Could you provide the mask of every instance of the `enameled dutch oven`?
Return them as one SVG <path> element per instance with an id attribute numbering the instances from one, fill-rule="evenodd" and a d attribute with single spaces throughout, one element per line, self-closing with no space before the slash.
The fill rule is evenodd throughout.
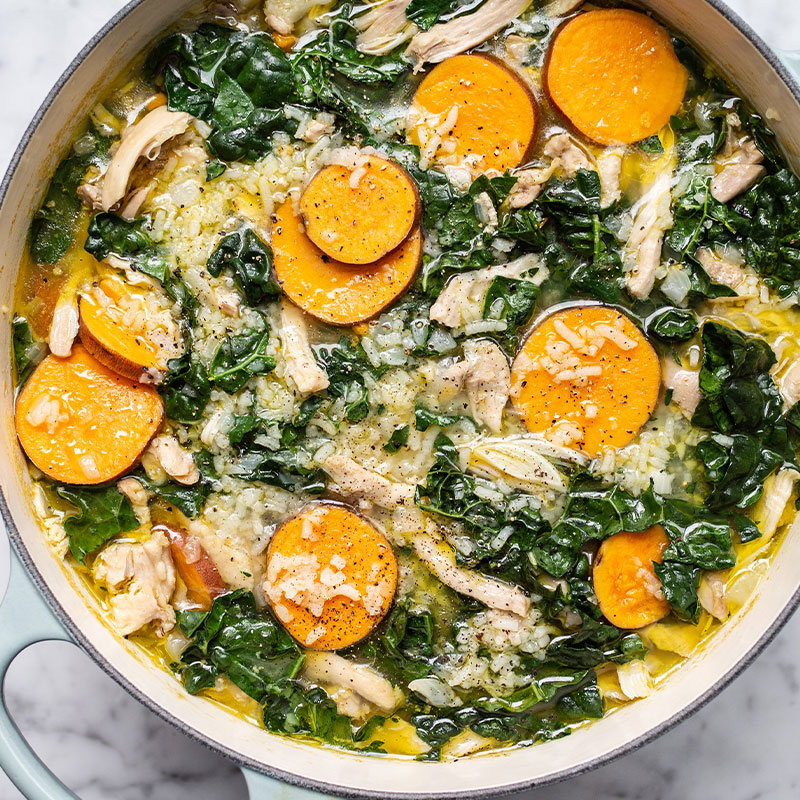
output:
<path id="1" fill-rule="evenodd" d="M 63 638 L 78 643 L 100 666 L 143 704 L 190 736 L 241 765 L 253 799 L 311 797 L 320 792 L 350 797 L 435 798 L 494 796 L 565 779 L 598 766 L 653 739 L 693 713 L 737 676 L 772 639 L 800 602 L 800 537 L 787 537 L 753 601 L 715 636 L 708 646 L 669 677 L 655 693 L 566 738 L 540 746 L 446 763 L 427 763 L 334 751 L 269 734 L 202 699 L 189 696 L 171 674 L 156 669 L 137 648 L 120 638 L 101 622 L 94 599 L 72 573 L 53 557 L 29 507 L 26 470 L 13 426 L 13 390 L 9 359 L 1 359 L 0 403 L 6 410 L 0 435 L 0 505 L 13 550 L 0 537 L 0 571 L 10 571 L 10 581 L 0 611 L 0 679 L 17 653 L 32 642 Z M 50 93 L 25 134 L 0 189 L 0 298 L 10 307 L 30 219 L 77 121 L 84 118 L 125 66 L 194 4 L 194 0 L 134 0 L 116 15 L 81 52 Z M 645 0 L 642 4 L 694 42 L 771 122 L 795 170 L 800 172 L 800 52 L 777 54 L 719 0 Z M 29 800 L 75 798 L 32 753 L 4 709 L 0 709 L 0 764 Z M 10 324 L 0 324 L 0 353 L 10 353 Z"/>

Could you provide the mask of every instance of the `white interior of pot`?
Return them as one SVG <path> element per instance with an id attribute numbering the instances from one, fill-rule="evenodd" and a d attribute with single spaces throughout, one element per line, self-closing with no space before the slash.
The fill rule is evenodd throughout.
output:
<path id="1" fill-rule="evenodd" d="M 653 696 L 628 706 L 604 720 L 557 742 L 504 754 L 439 764 L 344 754 L 272 736 L 204 700 L 188 696 L 172 675 L 158 670 L 134 648 L 103 625 L 86 607 L 94 605 L 91 597 L 50 552 L 38 528 L 21 487 L 26 478 L 22 458 L 15 439 L 11 410 L 13 397 L 8 361 L 3 366 L 2 396 L 6 412 L 0 440 L 2 487 L 22 539 L 41 575 L 65 611 L 100 656 L 138 692 L 208 740 L 257 763 L 306 779 L 369 794 L 400 793 L 437 794 L 473 792 L 539 780 L 600 760 L 681 714 L 709 691 L 750 652 L 781 615 L 799 587 L 795 564 L 800 563 L 800 539 L 787 539 L 747 613 L 729 623 L 703 652 L 671 676 Z M 127 63 L 193 2 L 145 0 L 94 49 L 66 83 L 46 113 L 23 154 L 0 214 L 0 290 L 5 305 L 11 309 L 17 268 L 30 219 L 75 122 L 83 118 L 114 75 L 111 70 Z M 762 114 L 767 111 L 797 169 L 800 150 L 800 108 L 771 66 L 737 29 L 706 3 L 695 0 L 653 0 L 648 5 L 677 30 L 682 30 L 734 80 Z M 9 353 L 9 324 L 0 326 L 0 352 Z"/>

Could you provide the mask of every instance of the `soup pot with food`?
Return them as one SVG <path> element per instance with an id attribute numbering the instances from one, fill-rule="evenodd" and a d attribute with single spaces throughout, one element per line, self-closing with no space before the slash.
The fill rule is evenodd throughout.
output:
<path id="1" fill-rule="evenodd" d="M 476 797 L 546 784 L 597 766 L 661 733 L 703 704 L 751 662 L 798 603 L 800 396 L 800 111 L 796 56 L 775 54 L 717 0 L 436 2 L 387 0 L 364 4 L 277 0 L 212 3 L 135 1 L 118 14 L 69 67 L 30 126 L 3 183 L 1 202 L 5 428 L 2 435 L 2 510 L 12 544 L 9 585 L 0 610 L 2 668 L 29 643 L 52 638 L 72 639 L 152 711 L 241 766 L 253 797 L 323 793 L 363 797 Z M 73 797 L 38 761 L 5 712 L 0 715 L 0 764 L 30 798 Z"/>

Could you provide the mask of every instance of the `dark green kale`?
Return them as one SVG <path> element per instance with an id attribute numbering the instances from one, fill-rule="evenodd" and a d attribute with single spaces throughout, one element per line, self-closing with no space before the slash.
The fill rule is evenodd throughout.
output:
<path id="1" fill-rule="evenodd" d="M 41 207 L 33 219 L 30 230 L 30 251 L 33 262 L 53 264 L 59 261 L 74 241 L 82 208 L 82 204 L 76 190 L 84 182 L 89 166 L 102 167 L 106 165 L 111 141 L 91 130 L 82 135 L 68 157 L 61 162 L 54 173 Z"/>
<path id="2" fill-rule="evenodd" d="M 23 384 L 46 354 L 47 349 L 44 343 L 36 340 L 27 321 L 24 317 L 15 317 L 12 323 L 12 346 L 18 386 Z"/>
<path id="3" fill-rule="evenodd" d="M 212 131 L 206 142 L 208 149 L 220 161 L 254 161 L 271 151 L 273 134 L 278 131 L 295 132 L 298 123 L 287 115 L 285 105 L 295 97 L 294 75 L 290 61 L 266 32 L 248 33 L 204 22 L 193 32 L 172 34 L 159 42 L 147 57 L 146 68 L 151 74 L 162 73 L 170 109 L 188 112 L 211 125 Z"/>
<path id="4" fill-rule="evenodd" d="M 180 422 L 195 422 L 201 419 L 211 394 L 211 385 L 206 368 L 193 351 L 190 335 L 184 338 L 184 353 L 179 357 L 168 361 L 168 371 L 163 381 L 158 387 L 164 401 L 167 418 Z"/>
<path id="5" fill-rule="evenodd" d="M 114 486 L 92 488 L 58 485 L 56 489 L 57 494 L 76 508 L 78 513 L 68 515 L 64 520 L 64 528 L 69 540 L 70 552 L 79 563 L 84 564 L 87 556 L 94 552 L 119 533 L 133 530 L 140 525 L 128 499 Z"/>
<path id="6" fill-rule="evenodd" d="M 707 500 L 709 508 L 718 509 L 730 507 L 747 508 L 757 501 L 763 491 L 763 482 L 771 473 L 784 464 L 796 464 L 796 458 L 786 421 L 782 415 L 783 401 L 769 371 L 777 359 L 767 342 L 756 336 L 749 336 L 721 323 L 705 322 L 702 331 L 703 354 L 699 380 L 702 398 L 692 418 L 692 424 L 723 435 L 712 436 L 697 445 L 696 452 L 706 471 L 706 475 L 713 488 Z"/>
<path id="7" fill-rule="evenodd" d="M 296 492 L 318 494 L 325 490 L 325 477 L 322 471 L 311 466 L 312 456 L 305 445 L 306 427 L 325 401 L 319 396 L 311 396 L 304 401 L 295 417 L 288 422 L 260 417 L 256 411 L 255 397 L 248 414 L 234 417 L 234 424 L 229 434 L 230 443 L 237 449 L 237 459 L 235 464 L 236 474 L 243 479 L 262 482 Z M 277 430 L 279 438 L 279 448 L 273 449 L 266 445 L 261 437 L 269 430 Z"/>
<path id="8" fill-rule="evenodd" d="M 336 346 L 320 350 L 319 359 L 328 376 L 330 383 L 327 391 L 329 396 L 343 399 L 346 405 L 345 418 L 350 422 L 357 422 L 363 419 L 369 414 L 370 410 L 365 376 L 369 375 L 376 379 L 381 377 L 390 367 L 374 367 L 369 360 L 363 348 L 357 339 L 342 336 Z"/>
<path id="9" fill-rule="evenodd" d="M 383 446 L 383 450 L 389 453 L 395 453 L 408 445 L 410 430 L 410 425 L 405 425 L 395 429 L 387 442 Z"/>
<path id="10" fill-rule="evenodd" d="M 518 329 L 529 322 L 535 309 L 541 290 L 539 286 L 531 281 L 498 276 L 493 279 L 484 299 L 483 314 L 484 319 L 506 320 L 507 328 L 501 338 L 501 343 L 507 353 L 514 355 L 519 344 Z"/>
<path id="11" fill-rule="evenodd" d="M 138 471 L 131 476 L 139 481 L 143 486 L 157 495 L 167 503 L 177 507 L 183 514 L 192 519 L 199 517 L 203 510 L 206 500 L 217 484 L 219 477 L 214 467 L 213 458 L 208 451 L 202 450 L 193 454 L 194 461 L 200 476 L 199 480 L 190 486 L 170 480 L 161 484 L 151 481 L 143 471 Z"/>
<path id="12" fill-rule="evenodd" d="M 212 359 L 208 372 L 208 379 L 225 392 L 232 394 L 243 388 L 251 377 L 269 374 L 275 367 L 275 360 L 266 353 L 269 341 L 269 330 L 265 320 L 262 328 L 248 330 L 243 333 L 229 336 L 220 344 Z"/>
<path id="13" fill-rule="evenodd" d="M 655 337 L 662 341 L 673 343 L 685 341 L 692 338 L 698 330 L 699 326 L 696 315 L 690 310 L 672 307 L 662 307 L 645 318 L 643 327 L 645 334 L 649 337 Z"/>
<path id="14" fill-rule="evenodd" d="M 243 227 L 224 237 L 215 248 L 208 260 L 207 267 L 210 274 L 217 278 L 226 267 L 232 272 L 235 284 L 244 296 L 247 304 L 251 307 L 263 302 L 280 296 L 280 288 L 271 280 L 272 252 L 270 247 L 262 241 L 250 227 Z"/>
<path id="15" fill-rule="evenodd" d="M 415 405 L 415 425 L 416 429 L 423 432 L 432 426 L 437 426 L 443 428 L 453 425 L 462 420 L 468 420 L 474 423 L 470 417 L 459 415 L 450 415 L 431 411 L 423 406 L 419 400 Z"/>
<path id="16" fill-rule="evenodd" d="M 188 318 L 192 317 L 197 306 L 197 301 L 182 279 L 178 270 L 171 270 L 165 252 L 150 239 L 150 220 L 146 217 L 130 220 L 110 212 L 103 212 L 94 216 L 89 224 L 88 233 L 84 248 L 99 261 L 112 254 L 128 261 L 134 269 L 160 281 L 170 298 L 181 305 Z"/>
<path id="17" fill-rule="evenodd" d="M 252 593 L 241 589 L 216 598 L 208 612 L 192 610 L 176 612 L 179 629 L 191 640 L 176 667 L 187 690 L 193 694 L 214 686 L 217 676 L 226 676 L 247 695 L 260 702 L 267 700 L 272 689 L 284 679 L 293 679 L 303 663 L 303 655 L 299 647 L 267 609 L 257 610 Z"/>

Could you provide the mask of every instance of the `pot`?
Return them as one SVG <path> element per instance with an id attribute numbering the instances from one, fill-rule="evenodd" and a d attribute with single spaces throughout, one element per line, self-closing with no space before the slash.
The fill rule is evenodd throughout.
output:
<path id="1" fill-rule="evenodd" d="M 318 747 L 270 734 L 202 699 L 188 695 L 172 675 L 156 669 L 139 650 L 101 623 L 96 602 L 78 578 L 52 555 L 27 501 L 28 474 L 15 435 L 12 412 L 14 400 L 9 361 L 1 365 L 0 403 L 7 409 L 0 435 L 0 506 L 14 551 L 2 556 L 8 542 L 0 538 L 0 565 L 10 564 L 10 581 L 0 611 L 0 680 L 16 654 L 31 643 L 48 639 L 68 639 L 80 645 L 103 669 L 146 706 L 190 736 L 236 762 L 244 772 L 252 798 L 310 798 L 318 792 L 350 797 L 435 798 L 493 796 L 554 782 L 590 770 L 653 739 L 694 712 L 738 675 L 775 635 L 800 602 L 800 537 L 785 540 L 754 598 L 700 652 L 664 681 L 658 691 L 563 739 L 535 747 L 444 763 L 423 763 L 397 758 L 377 758 Z M 116 76 L 117 65 L 125 65 L 195 3 L 191 0 L 133 0 L 91 40 L 56 84 L 26 132 L 0 189 L 0 294 L 10 306 L 31 215 L 39 205 L 50 174 L 69 139 L 75 120 L 83 118 Z M 778 55 L 719 0 L 647 0 L 642 4 L 687 36 L 750 98 L 776 131 L 795 170 L 800 171 L 800 53 Z M 36 759 L 3 707 L 0 711 L 0 765 L 30 800 L 76 798 Z M 0 325 L 0 353 L 10 353 L 10 324 Z"/>

